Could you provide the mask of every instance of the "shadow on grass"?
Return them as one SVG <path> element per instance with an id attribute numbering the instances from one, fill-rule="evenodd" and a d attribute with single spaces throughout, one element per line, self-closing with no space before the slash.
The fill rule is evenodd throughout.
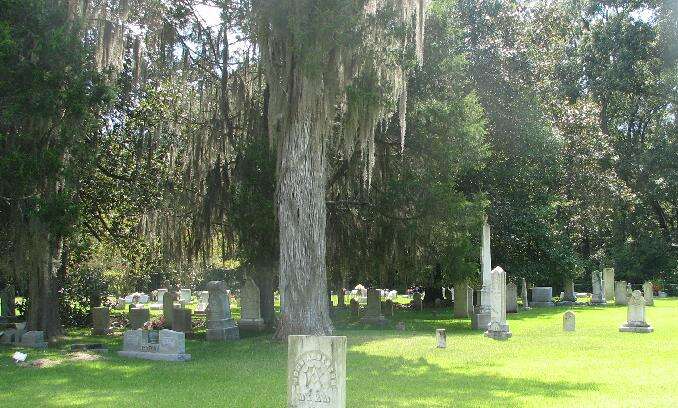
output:
<path id="1" fill-rule="evenodd" d="M 492 374 L 473 374 L 447 369 L 431 363 L 422 358 L 412 360 L 395 357 L 376 356 L 351 350 L 348 357 L 349 362 L 347 386 L 349 391 L 349 406 L 408 406 L 427 405 L 425 401 L 437 406 L 475 406 L 491 404 L 491 401 L 501 401 L 500 406 L 518 406 L 525 403 L 528 398 L 536 396 L 547 398 L 558 398 L 574 396 L 584 390 L 598 390 L 597 384 L 588 382 L 549 381 L 519 378 L 510 378 Z M 369 386 L 369 393 L 361 393 L 362 397 L 359 402 L 353 398 L 352 391 Z M 370 368 L 370 370 L 355 370 L 357 363 Z"/>

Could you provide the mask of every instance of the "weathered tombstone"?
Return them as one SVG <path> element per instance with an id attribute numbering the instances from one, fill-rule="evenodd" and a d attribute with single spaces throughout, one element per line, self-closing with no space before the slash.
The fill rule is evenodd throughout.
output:
<path id="1" fill-rule="evenodd" d="M 161 289 L 157 289 L 157 297 L 156 299 L 157 303 L 162 304 L 163 304 L 164 296 L 168 291 L 168 289 L 164 288 L 159 288 Z"/>
<path id="2" fill-rule="evenodd" d="M 138 329 L 136 330 L 129 330 L 124 333 L 123 342 L 123 350 L 118 352 L 119 356 L 151 360 L 172 361 L 187 361 L 191 359 L 191 355 L 185 353 L 185 334 L 183 333 L 164 329 L 157 332 Z"/>
<path id="3" fill-rule="evenodd" d="M 399 321 L 396 325 L 396 331 L 405 331 L 406 327 L 404 322 L 403 321 Z"/>
<path id="4" fill-rule="evenodd" d="M 91 309 L 93 326 L 92 334 L 97 335 L 106 335 L 110 333 L 110 316 L 108 307 L 95 307 Z"/>
<path id="5" fill-rule="evenodd" d="M 468 318 L 473 311 L 473 291 L 468 285 L 466 281 L 455 284 L 455 295 L 453 311 L 453 316 L 456 318 Z"/>
<path id="6" fill-rule="evenodd" d="M 131 308 L 129 314 L 129 325 L 132 330 L 139 329 L 143 327 L 145 323 L 150 320 L 150 310 L 143 308 Z"/>
<path id="7" fill-rule="evenodd" d="M 503 340 L 510 338 L 512 334 L 506 321 L 506 273 L 501 267 L 497 267 L 491 271 L 491 290 L 490 295 L 492 298 L 490 316 L 491 321 L 484 335 L 494 339 Z"/>
<path id="8" fill-rule="evenodd" d="M 380 298 L 379 293 L 376 289 L 370 288 L 368 291 L 367 299 L 368 298 L 367 304 L 367 308 L 365 316 L 361 319 L 361 323 L 379 326 L 383 327 L 388 323 L 381 311 L 381 302 Z"/>
<path id="9" fill-rule="evenodd" d="M 288 378 L 287 407 L 315 407 L 342 408 L 346 407 L 346 337 L 340 336 L 310 336 L 290 335 L 288 339 Z"/>
<path id="10" fill-rule="evenodd" d="M 169 291 L 163 295 L 163 316 L 167 327 L 172 327 L 173 316 L 174 302 L 174 293 L 171 291 Z"/>
<path id="11" fill-rule="evenodd" d="M 628 300 L 627 281 L 618 281 L 614 283 L 614 287 L 615 305 L 628 305 Z"/>
<path id="12" fill-rule="evenodd" d="M 605 290 L 603 286 L 602 271 L 592 271 L 592 287 L 591 304 L 606 304 Z"/>
<path id="13" fill-rule="evenodd" d="M 566 311 L 563 315 L 563 330 L 566 331 L 575 331 L 575 313 L 572 311 Z"/>
<path id="14" fill-rule="evenodd" d="M 265 323 L 261 316 L 260 307 L 260 291 L 253 279 L 249 278 L 246 278 L 241 293 L 241 318 L 238 324 L 239 330 L 250 331 L 261 331 L 265 329 Z"/>
<path id="15" fill-rule="evenodd" d="M 222 281 L 210 281 L 207 286 L 209 293 L 209 304 L 207 310 L 207 328 L 206 340 L 211 341 L 235 340 L 239 339 L 239 330 L 236 326 L 231 316 L 229 296 Z"/>
<path id="16" fill-rule="evenodd" d="M 346 306 L 345 301 L 345 296 L 344 289 L 342 288 L 340 288 L 337 293 L 338 301 L 338 307 L 343 308 Z"/>
<path id="17" fill-rule="evenodd" d="M 185 302 L 189 302 L 190 304 L 191 298 L 191 289 L 180 289 L 180 296 L 179 300 Z"/>
<path id="18" fill-rule="evenodd" d="M 44 340 L 44 331 L 28 331 L 21 336 L 21 346 L 25 347 L 40 348 L 42 349 L 47 347 L 47 344 Z"/>
<path id="19" fill-rule="evenodd" d="M 195 314 L 206 314 L 206 310 L 208 305 L 209 293 L 208 291 L 201 291 L 197 292 L 198 303 L 194 311 Z"/>
<path id="20" fill-rule="evenodd" d="M 191 309 L 185 308 L 173 308 L 172 331 L 187 333 L 192 333 L 192 313 Z"/>
<path id="21" fill-rule="evenodd" d="M 643 293 L 646 304 L 646 306 L 652 306 L 654 305 L 653 298 L 653 283 L 648 281 L 643 284 Z"/>
<path id="22" fill-rule="evenodd" d="M 3 329 L 0 333 L 0 344 L 11 344 L 17 341 L 17 336 L 16 338 L 17 330 L 12 328 L 7 328 L 9 329 Z"/>
<path id="23" fill-rule="evenodd" d="M 531 307 L 550 307 L 554 306 L 552 299 L 552 287 L 532 287 L 532 298 Z"/>
<path id="24" fill-rule="evenodd" d="M 446 348 L 446 333 L 445 329 L 436 329 L 437 348 Z"/>
<path id="25" fill-rule="evenodd" d="M 526 310 L 530 309 L 529 305 L 528 296 L 527 286 L 526 279 L 522 277 L 521 282 L 522 280 L 521 296 L 523 304 L 523 308 Z"/>
<path id="26" fill-rule="evenodd" d="M 604 291 L 605 299 L 612 299 L 615 295 L 615 273 L 614 268 L 603 268 L 602 274 L 602 278 L 604 287 Z"/>
<path id="27" fill-rule="evenodd" d="M 569 278 L 566 278 L 564 282 L 564 292 L 563 294 L 562 301 L 566 302 L 570 302 L 573 303 L 577 301 L 576 295 L 574 289 L 574 283 L 573 279 Z"/>
<path id="28" fill-rule="evenodd" d="M 517 287 L 515 283 L 511 282 L 506 285 L 506 313 L 517 313 L 518 309 L 517 302 Z"/>
<path id="29" fill-rule="evenodd" d="M 646 333 L 653 332 L 653 328 L 645 321 L 645 300 L 642 294 L 639 290 L 633 291 L 631 296 L 628 300 L 627 318 L 627 322 L 619 328 L 619 332 L 631 332 Z"/>
<path id="30" fill-rule="evenodd" d="M 421 311 L 423 307 L 422 297 L 421 293 L 417 292 L 413 294 L 412 300 L 410 304 L 412 309 Z"/>
<path id="31" fill-rule="evenodd" d="M 352 298 L 349 303 L 351 314 L 352 317 L 359 317 L 359 313 L 360 307 L 359 302 Z"/>
<path id="32" fill-rule="evenodd" d="M 386 317 L 392 317 L 394 313 L 394 304 L 392 300 L 388 299 L 382 303 L 383 315 Z"/>

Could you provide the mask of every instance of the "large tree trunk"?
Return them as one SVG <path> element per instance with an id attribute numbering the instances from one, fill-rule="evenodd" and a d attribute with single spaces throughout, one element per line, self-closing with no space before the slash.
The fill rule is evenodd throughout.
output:
<path id="1" fill-rule="evenodd" d="M 279 161 L 279 172 L 277 181 L 280 254 L 280 269 L 281 317 L 275 338 L 286 339 L 289 334 L 326 335 L 332 333 L 332 328 L 327 299 L 325 230 L 326 226 L 325 183 L 325 140 L 331 124 L 323 95 L 323 80 L 310 80 L 302 75 L 298 67 L 292 69 L 292 77 L 288 89 L 289 122 L 286 131 L 281 132 L 278 149 Z"/>
<path id="2" fill-rule="evenodd" d="M 45 337 L 50 339 L 62 335 L 63 331 L 59 314 L 59 307 L 58 296 L 59 290 L 56 277 L 62 262 L 63 246 L 63 238 L 50 236 L 46 226 L 38 221 L 33 221 L 33 228 L 35 244 L 32 249 L 32 259 L 27 262 L 30 266 L 29 285 L 29 296 L 30 302 L 27 319 L 27 330 L 44 331 Z"/>
<path id="3" fill-rule="evenodd" d="M 274 289 L 275 267 L 269 266 L 257 266 L 253 278 L 260 291 L 260 306 L 261 316 L 265 323 L 270 328 L 275 327 Z"/>

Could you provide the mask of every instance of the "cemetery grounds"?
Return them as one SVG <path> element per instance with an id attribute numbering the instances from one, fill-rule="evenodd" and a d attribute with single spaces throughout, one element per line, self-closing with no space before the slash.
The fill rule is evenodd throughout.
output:
<path id="1" fill-rule="evenodd" d="M 646 317 L 656 331 L 648 334 L 620 333 L 617 327 L 626 321 L 626 306 L 572 307 L 576 314 L 576 332 L 562 332 L 562 317 L 565 307 L 539 308 L 508 315 L 508 321 L 513 337 L 507 341 L 496 341 L 484 337 L 481 331 L 471 331 L 469 319 L 452 319 L 449 307 L 423 311 L 397 310 L 388 327 L 382 330 L 364 327 L 345 310 L 338 310 L 335 317 L 336 334 L 348 336 L 347 371 L 347 407 L 454 407 L 503 406 L 677 407 L 678 398 L 678 298 L 655 299 L 655 306 L 646 308 Z M 186 407 L 284 407 L 286 399 L 286 344 L 272 341 L 270 333 L 251 335 L 243 334 L 239 341 L 217 343 L 205 342 L 203 327 L 185 345 L 193 360 L 183 363 L 161 362 L 119 358 L 115 352 L 121 348 L 121 330 L 112 336 L 89 336 L 89 330 L 72 330 L 63 342 L 47 350 L 26 349 L 29 361 L 41 360 L 42 367 L 20 367 L 12 362 L 11 355 L 22 348 L 0 345 L 0 407 L 142 407 L 163 406 Z M 65 348 L 75 342 L 102 342 L 110 351 L 101 355 L 83 353 L 71 354 Z M 447 330 L 447 349 L 435 349 L 435 328 Z M 406 331 L 395 331 L 397 321 L 405 321 Z M 234 318 L 239 318 L 239 308 L 233 305 Z"/>

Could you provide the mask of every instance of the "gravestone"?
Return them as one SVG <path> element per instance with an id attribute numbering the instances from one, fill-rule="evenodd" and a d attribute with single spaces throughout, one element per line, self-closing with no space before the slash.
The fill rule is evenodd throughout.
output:
<path id="1" fill-rule="evenodd" d="M 201 291 L 197 292 L 198 303 L 194 311 L 195 314 L 206 314 L 206 310 L 208 305 L 209 293 L 208 291 Z"/>
<path id="2" fill-rule="evenodd" d="M 191 301 L 191 289 L 180 289 L 180 296 L 179 300 L 183 302 L 187 302 L 190 303 Z"/>
<path id="3" fill-rule="evenodd" d="M 527 286 L 526 279 L 522 277 L 521 282 L 521 297 L 523 305 L 523 309 L 528 310 L 530 309 L 529 305 L 528 296 Z"/>
<path id="4" fill-rule="evenodd" d="M 394 304 L 392 300 L 388 299 L 382 303 L 383 313 L 384 317 L 392 317 L 394 313 Z"/>
<path id="5" fill-rule="evenodd" d="M 652 282 L 645 282 L 643 285 L 643 293 L 646 304 L 646 306 L 652 306 L 654 305 L 653 298 L 653 286 Z"/>
<path id="6" fill-rule="evenodd" d="M 531 307 L 550 307 L 554 306 L 552 299 L 552 287 L 532 287 L 532 298 Z"/>
<path id="7" fill-rule="evenodd" d="M 150 305 L 150 309 L 154 309 L 155 310 L 159 309 L 163 309 L 164 303 L 164 298 L 168 291 L 167 289 L 158 289 L 154 292 L 156 292 L 156 301 Z"/>
<path id="8" fill-rule="evenodd" d="M 185 333 L 165 329 L 158 331 L 150 331 L 138 329 L 136 330 L 129 330 L 124 333 L 123 342 L 123 350 L 118 352 L 119 356 L 126 357 L 152 360 L 167 361 L 187 361 L 191 359 L 191 355 L 185 353 Z"/>
<path id="9" fill-rule="evenodd" d="M 453 316 L 456 318 L 468 318 L 472 314 L 473 310 L 473 290 L 468 285 L 466 280 L 455 285 L 455 295 L 453 311 Z"/>
<path id="10" fill-rule="evenodd" d="M 38 348 L 42 349 L 47 348 L 47 344 L 44 340 L 44 331 L 28 331 L 21 336 L 21 346 L 26 347 Z"/>
<path id="11" fill-rule="evenodd" d="M 416 310 L 421 311 L 423 307 L 422 297 L 422 293 L 417 292 L 413 294 L 412 300 L 410 304 L 412 309 Z"/>
<path id="12" fill-rule="evenodd" d="M 499 340 L 504 340 L 510 338 L 512 334 L 506 321 L 506 273 L 501 267 L 497 267 L 491 271 L 491 290 L 490 295 L 492 298 L 490 316 L 491 321 L 484 336 Z"/>
<path id="13" fill-rule="evenodd" d="M 618 281 L 614 283 L 614 287 L 615 305 L 628 305 L 628 298 L 627 281 Z"/>
<path id="14" fill-rule="evenodd" d="M 482 305 L 482 296 L 488 297 L 491 295 L 490 292 L 485 293 L 481 290 L 475 290 L 476 299 L 471 316 L 471 328 L 474 330 L 486 330 L 491 321 L 491 310 Z M 487 284 L 488 290 L 491 286 L 491 282 Z"/>
<path id="15" fill-rule="evenodd" d="M 241 331 L 246 331 L 257 332 L 265 329 L 265 323 L 261 316 L 260 307 L 260 290 L 252 278 L 246 278 L 241 293 L 241 301 L 240 305 L 241 309 L 241 318 L 237 325 Z"/>
<path id="16" fill-rule="evenodd" d="M 340 336 L 322 336 L 290 335 L 288 339 L 288 378 L 287 407 L 313 407 L 342 408 L 346 407 L 346 337 Z"/>
<path id="17" fill-rule="evenodd" d="M 359 317 L 359 315 L 360 307 L 359 302 L 352 298 L 349 303 L 351 314 L 352 317 Z"/>
<path id="18" fill-rule="evenodd" d="M 169 291 L 164 294 L 163 299 L 163 316 L 167 327 L 172 327 L 173 316 L 174 302 L 174 291 Z"/>
<path id="19" fill-rule="evenodd" d="M 633 291 L 631 296 L 628 300 L 627 313 L 627 322 L 619 328 L 619 332 L 629 332 L 646 333 L 653 332 L 653 328 L 645 321 L 645 300 L 642 294 L 639 290 Z"/>
<path id="20" fill-rule="evenodd" d="M 445 329 L 436 329 L 437 348 L 446 348 L 446 333 Z"/>
<path id="21" fill-rule="evenodd" d="M 592 271 L 592 287 L 591 304 L 606 304 L 606 300 L 605 291 L 603 284 L 602 273 L 601 271 Z"/>
<path id="22" fill-rule="evenodd" d="M 614 268 L 603 268 L 602 274 L 602 278 L 604 287 L 604 291 L 605 299 L 612 299 L 615 295 L 615 273 Z"/>
<path id="23" fill-rule="evenodd" d="M 506 285 L 506 313 L 517 313 L 518 309 L 517 302 L 517 287 L 515 283 L 511 282 Z"/>
<path id="24" fill-rule="evenodd" d="M 381 302 L 380 298 L 379 293 L 376 289 L 370 288 L 368 291 L 367 299 L 368 298 L 366 311 L 365 316 L 360 319 L 361 323 L 379 326 L 382 327 L 386 325 L 388 321 L 384 316 L 381 311 Z"/>
<path id="25" fill-rule="evenodd" d="M 132 330 L 138 329 L 142 328 L 144 324 L 150 320 L 150 310 L 143 308 L 131 308 L 129 314 L 129 325 Z"/>
<path id="26" fill-rule="evenodd" d="M 404 322 L 403 321 L 399 321 L 396 325 L 396 331 L 404 331 L 406 330 L 406 326 Z"/>
<path id="27" fill-rule="evenodd" d="M 575 313 L 572 311 L 566 311 L 563 315 L 563 330 L 566 331 L 575 331 Z"/>
<path id="28" fill-rule="evenodd" d="M 235 340 L 239 339 L 239 330 L 231 316 L 229 297 L 228 293 L 222 281 L 210 281 L 207 286 L 209 293 L 209 304 L 207 310 L 207 330 L 206 339 L 209 341 L 214 341 Z"/>
<path id="29" fill-rule="evenodd" d="M 11 344 L 17 341 L 17 330 L 13 328 L 8 328 L 6 329 L 0 330 L 0 344 Z"/>
<path id="30" fill-rule="evenodd" d="M 191 309 L 185 308 L 173 308 L 172 331 L 187 333 L 192 333 L 192 313 Z"/>
<path id="31" fill-rule="evenodd" d="M 92 334 L 97 335 L 106 335 L 110 333 L 110 316 L 108 307 L 95 307 L 91 309 L 92 313 L 92 317 L 93 327 Z"/>
<path id="32" fill-rule="evenodd" d="M 570 278 L 566 278 L 564 282 L 564 291 L 562 299 L 563 302 L 568 302 L 573 303 L 577 301 L 576 295 L 574 289 L 574 281 Z"/>

